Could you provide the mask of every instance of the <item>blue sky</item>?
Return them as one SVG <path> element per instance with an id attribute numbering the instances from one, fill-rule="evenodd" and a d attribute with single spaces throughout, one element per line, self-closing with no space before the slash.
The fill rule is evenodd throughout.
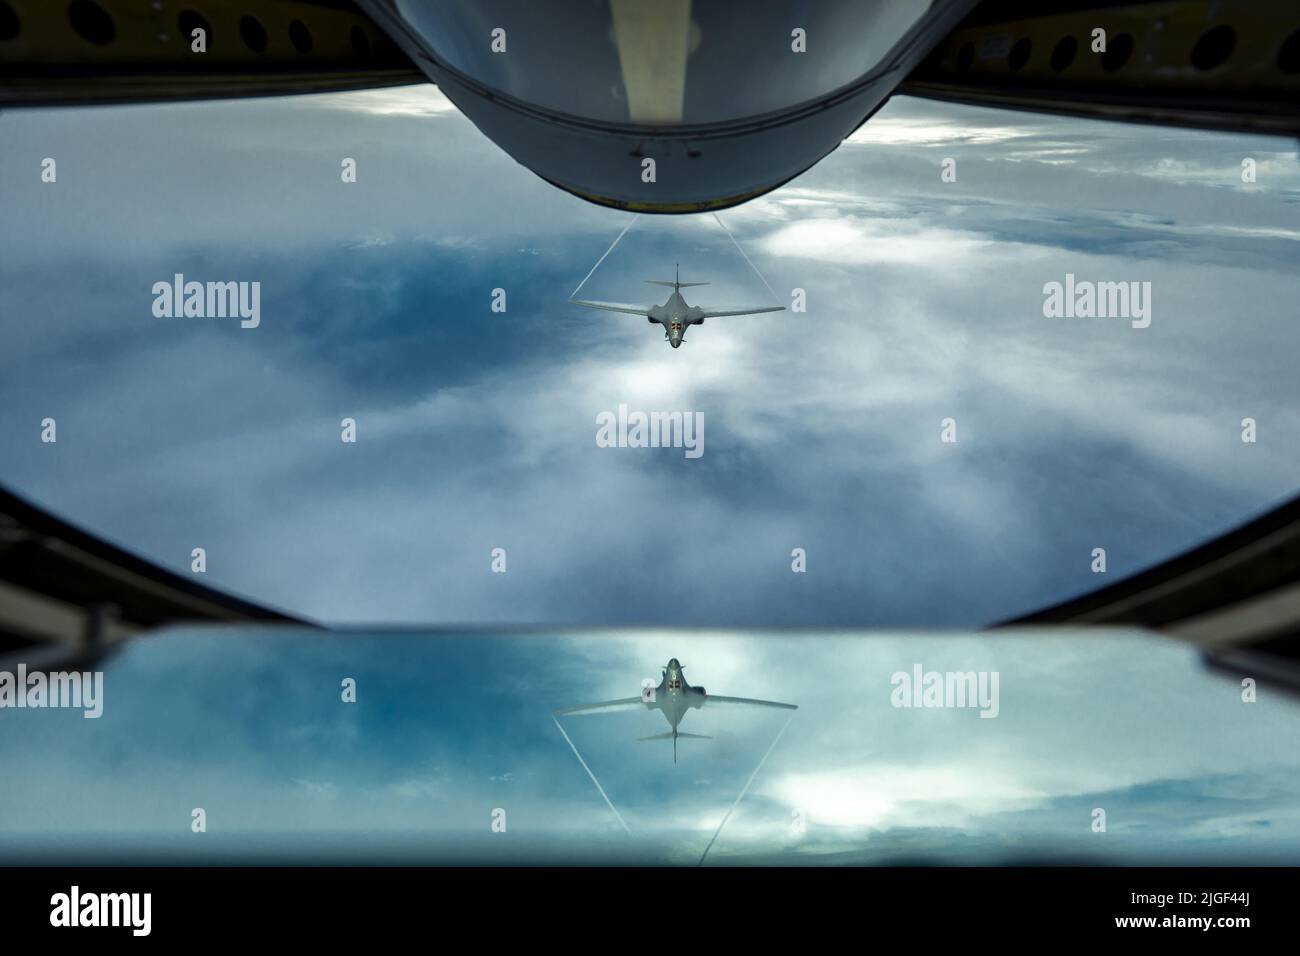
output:
<path id="1" fill-rule="evenodd" d="M 1084 592 L 1199 543 L 1295 493 L 1300 381 L 1294 372 L 1294 270 L 1300 238 L 1300 180 L 1293 141 L 1050 118 L 896 99 L 826 160 L 782 189 L 721 216 L 777 296 L 806 289 L 808 312 L 710 320 L 674 352 L 643 319 L 577 310 L 564 302 L 630 219 L 576 200 L 541 182 L 491 145 L 431 87 L 352 94 L 177 106 L 6 112 L 0 116 L 0 202 L 7 214 L 0 242 L 0 482 L 76 522 L 184 574 L 195 546 L 208 550 L 206 583 L 325 621 L 516 622 L 730 626 L 768 624 L 974 627 Z M 584 295 L 649 302 L 642 279 L 682 275 L 716 282 L 696 302 L 771 295 L 712 217 L 639 218 L 585 287 Z M 245 331 L 234 321 L 154 318 L 150 286 L 178 271 L 193 279 L 261 281 L 262 325 Z M 1042 286 L 1069 273 L 1097 281 L 1151 281 L 1153 325 L 1138 331 L 1122 319 L 1044 319 Z M 695 461 L 672 449 L 597 448 L 595 417 L 619 406 L 704 413 L 706 454 Z M 339 442 L 341 417 L 358 420 L 358 444 Z M 38 441 L 43 417 L 59 421 L 56 446 Z M 341 158 L 357 158 L 359 182 L 340 183 Z M 58 183 L 39 182 L 43 157 L 58 159 Z M 939 442 L 941 419 L 957 420 L 958 444 Z M 1259 442 L 1240 442 L 1240 420 L 1259 421 Z M 1090 573 L 1093 548 L 1107 548 L 1107 575 Z M 490 552 L 506 548 L 508 573 L 491 574 Z M 790 573 L 794 547 L 807 549 L 808 573 Z M 1257 160 L 1258 182 L 1241 183 L 1241 158 Z M 943 158 L 957 159 L 957 183 L 939 182 Z M 509 293 L 505 315 L 488 310 L 496 287 Z"/>

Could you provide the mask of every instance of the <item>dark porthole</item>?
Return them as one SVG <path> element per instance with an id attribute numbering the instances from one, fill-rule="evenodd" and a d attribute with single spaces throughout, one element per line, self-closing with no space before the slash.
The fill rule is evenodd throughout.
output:
<path id="1" fill-rule="evenodd" d="M 263 26 L 255 17 L 245 15 L 241 18 L 239 26 L 240 35 L 245 44 L 252 52 L 259 53 L 265 51 L 267 44 L 267 35 Z"/>
<path id="2" fill-rule="evenodd" d="M 84 39 L 97 45 L 107 45 L 115 38 L 116 30 L 114 21 L 104 9 L 90 0 L 77 0 L 68 6 L 68 16 L 74 31 Z"/>
<path id="3" fill-rule="evenodd" d="M 957 69 L 959 73 L 965 73 L 969 71 L 973 62 L 974 52 L 973 43 L 968 41 L 962 45 L 957 56 Z"/>
<path id="4" fill-rule="evenodd" d="M 179 15 L 177 20 L 179 32 L 187 45 L 193 44 L 194 38 L 194 30 L 201 29 L 204 33 L 206 47 L 210 50 L 213 37 L 209 24 L 203 16 L 192 10 L 184 10 Z"/>
<path id="5" fill-rule="evenodd" d="M 1236 38 L 1235 31 L 1230 26 L 1220 25 L 1209 30 L 1198 39 L 1191 53 L 1191 63 L 1197 69 L 1203 71 L 1212 69 L 1226 62 L 1235 48 Z"/>
<path id="6" fill-rule="evenodd" d="M 1078 42 L 1074 36 L 1068 35 L 1060 39 L 1054 48 L 1050 58 L 1050 65 L 1053 70 L 1059 72 L 1065 70 L 1074 62 L 1078 49 Z"/>
<path id="7" fill-rule="evenodd" d="M 1008 65 L 1012 71 L 1018 71 L 1024 67 L 1029 59 L 1031 51 L 1031 41 L 1027 38 L 1020 38 L 1013 46 L 1008 56 Z"/>
<path id="8" fill-rule="evenodd" d="M 1127 33 L 1121 33 L 1113 38 L 1108 42 L 1106 52 L 1101 54 L 1101 64 L 1104 71 L 1109 72 L 1115 72 L 1124 66 L 1131 56 L 1134 48 L 1134 41 L 1132 35 Z"/>
<path id="9" fill-rule="evenodd" d="M 1292 74 L 1300 72 L 1300 29 L 1290 35 L 1283 43 L 1278 53 L 1277 62 L 1278 69 L 1283 73 Z"/>
<path id="10" fill-rule="evenodd" d="M 350 31 L 351 42 L 354 52 L 360 57 L 365 57 L 369 56 L 371 49 L 370 39 L 365 30 L 359 26 L 354 25 Z"/>
<path id="11" fill-rule="evenodd" d="M 20 22 L 16 14 L 5 0 L 0 0 L 0 42 L 11 40 L 17 36 L 20 30 Z"/>
<path id="12" fill-rule="evenodd" d="M 290 24 L 289 33 L 290 39 L 294 47 L 300 54 L 310 53 L 314 45 L 312 34 L 306 25 L 301 20 L 295 20 Z"/>

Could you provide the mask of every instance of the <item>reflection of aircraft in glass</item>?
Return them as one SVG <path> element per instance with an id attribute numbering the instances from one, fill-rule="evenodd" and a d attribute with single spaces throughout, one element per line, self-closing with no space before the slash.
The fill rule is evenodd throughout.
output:
<path id="1" fill-rule="evenodd" d="M 678 348 L 684 340 L 685 331 L 688 326 L 701 324 L 709 317 L 748 315 L 784 311 L 784 306 L 750 306 L 722 309 L 706 309 L 689 305 L 680 293 L 681 288 L 709 285 L 705 282 L 681 283 L 679 266 L 674 280 L 643 280 L 650 284 L 669 286 L 673 288 L 673 292 L 663 305 L 645 306 L 624 303 L 570 299 L 571 303 L 589 308 L 646 316 L 649 322 L 664 325 L 665 337 L 673 348 Z"/>
<path id="2" fill-rule="evenodd" d="M 678 726 L 688 710 L 717 704 L 745 705 L 792 710 L 797 709 L 797 705 L 765 700 L 708 694 L 703 686 L 692 686 L 685 680 L 681 663 L 674 656 L 663 670 L 662 679 L 657 687 L 646 688 L 641 696 L 599 702 L 554 711 L 556 717 L 635 710 L 658 710 L 665 716 L 672 728 L 670 732 L 639 738 L 641 741 L 673 739 L 674 763 L 676 762 L 676 742 L 678 738 L 713 739 L 709 736 L 678 731 Z"/>

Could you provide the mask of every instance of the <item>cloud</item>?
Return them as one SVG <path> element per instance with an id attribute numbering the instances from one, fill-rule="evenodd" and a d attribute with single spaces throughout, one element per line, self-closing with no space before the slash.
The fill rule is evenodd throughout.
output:
<path id="1" fill-rule="evenodd" d="M 351 114 L 359 113 L 384 117 L 427 117 L 456 113 L 456 108 L 433 83 L 418 83 L 412 85 L 315 96 L 309 98 L 306 104 L 313 108 L 336 110 Z"/>
<path id="2" fill-rule="evenodd" d="M 927 146 L 978 145 L 1005 142 L 1032 135 L 1031 129 L 1018 125 L 965 124 L 951 119 L 939 119 L 883 114 L 862 125 L 843 142 L 852 146 Z"/>
<path id="3" fill-rule="evenodd" d="M 676 352 L 637 317 L 579 311 L 563 303 L 629 221 L 556 191 L 502 155 L 429 86 L 357 94 L 101 111 L 5 113 L 0 122 L 19 141 L 65 156 L 56 190 L 25 174 L 22 149 L 0 158 L 13 229 L 0 236 L 0 310 L 31 318 L 9 324 L 0 364 L 1 481 L 79 523 L 185 574 L 193 546 L 208 548 L 208 583 L 323 620 L 717 625 L 780 624 L 967 626 L 1002 619 L 1097 587 L 1090 552 L 1105 546 L 1112 578 L 1145 567 L 1238 523 L 1295 491 L 1292 449 L 1300 438 L 1300 395 L 1292 367 L 1295 229 L 1288 141 L 1093 123 L 896 99 L 852 142 L 782 189 L 721 216 L 640 218 L 583 288 L 598 297 L 650 302 L 673 264 L 713 285 L 691 290 L 693 302 L 789 303 L 801 288 L 809 310 L 707 321 Z M 151 283 L 173 275 L 262 281 L 264 324 L 252 332 L 203 320 L 155 320 L 149 311 Z M 1043 287 L 1065 277 L 1153 283 L 1153 324 L 1043 318 Z M 624 403 L 638 409 L 703 413 L 705 456 L 595 446 L 596 415 Z M 139 155 L 140 130 L 164 125 L 176 132 L 164 154 Z M 1247 190 L 1237 172 L 1244 151 L 1260 159 L 1261 180 Z M 957 182 L 939 181 L 941 149 L 957 156 Z M 58 418 L 59 444 L 40 444 L 38 422 Z M 342 156 L 358 159 L 358 183 L 339 181 Z M 359 422 L 355 446 L 338 441 L 343 416 Z M 1243 417 L 1259 422 L 1259 442 L 1240 442 Z M 493 575 L 489 555 L 505 547 L 510 570 Z M 809 573 L 791 573 L 793 549 L 807 552 Z M 956 420 L 957 444 L 938 440 L 944 419 Z M 489 308 L 496 288 L 509 293 L 506 313 Z"/>

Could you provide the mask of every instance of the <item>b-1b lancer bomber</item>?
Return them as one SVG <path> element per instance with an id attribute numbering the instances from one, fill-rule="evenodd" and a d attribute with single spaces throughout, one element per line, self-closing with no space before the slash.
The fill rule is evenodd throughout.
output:
<path id="1" fill-rule="evenodd" d="M 785 306 L 751 306 L 731 308 L 702 308 L 689 305 L 680 292 L 681 288 L 706 286 L 707 282 L 681 282 L 679 265 L 674 280 L 642 280 L 650 284 L 673 287 L 673 292 L 663 305 L 644 306 L 626 303 L 570 299 L 573 304 L 589 308 L 645 316 L 651 324 L 659 323 L 665 328 L 665 337 L 674 349 L 679 348 L 684 340 L 686 328 L 692 325 L 701 325 L 708 317 L 737 316 L 784 311 Z"/>
<path id="2" fill-rule="evenodd" d="M 671 726 L 671 731 L 638 739 L 643 741 L 672 739 L 676 764 L 678 738 L 712 739 L 708 736 L 679 731 L 678 727 L 687 711 L 718 705 L 739 705 L 796 710 L 798 705 L 758 699 L 722 696 L 707 693 L 703 686 L 692 686 L 684 679 L 683 668 L 678 659 L 673 657 L 662 671 L 662 681 L 652 688 L 648 679 L 641 696 L 605 701 L 554 711 L 555 717 L 635 710 L 659 710 Z"/>

